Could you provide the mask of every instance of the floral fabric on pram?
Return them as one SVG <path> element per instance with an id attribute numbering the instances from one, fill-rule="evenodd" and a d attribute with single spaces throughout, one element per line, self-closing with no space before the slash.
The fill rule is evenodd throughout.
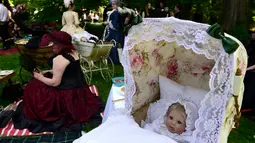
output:
<path id="1" fill-rule="evenodd" d="M 201 142 L 205 143 L 227 142 L 227 137 L 229 133 L 234 125 L 234 117 L 236 114 L 234 98 L 232 95 L 233 91 L 235 73 L 238 68 L 242 70 L 241 79 L 238 86 L 240 88 L 238 102 L 240 106 L 242 102 L 243 88 L 242 80 L 245 74 L 247 63 L 247 55 L 243 46 L 238 40 L 231 36 L 226 34 L 226 36 L 234 40 L 239 44 L 239 48 L 233 54 L 229 54 L 224 51 L 221 40 L 216 39 L 207 34 L 206 31 L 209 27 L 209 25 L 176 19 L 171 17 L 166 19 L 144 19 L 143 23 L 131 28 L 128 35 L 125 40 L 125 44 L 123 52 L 122 63 L 125 74 L 125 83 L 126 107 L 138 123 L 146 117 L 147 109 L 149 104 L 160 98 L 159 80 L 157 76 L 162 75 L 183 85 L 204 89 L 209 91 L 200 102 L 201 106 L 199 110 L 199 118 L 196 122 L 195 126 L 196 128 L 192 135 L 196 142 Z"/>

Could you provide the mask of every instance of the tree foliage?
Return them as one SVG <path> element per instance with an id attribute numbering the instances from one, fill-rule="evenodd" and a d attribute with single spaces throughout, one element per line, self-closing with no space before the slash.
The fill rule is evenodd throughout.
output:
<path id="1" fill-rule="evenodd" d="M 255 9 L 254 11 L 255 4 L 255 0 L 163 0 L 169 8 L 169 12 L 174 11 L 174 6 L 178 3 L 182 5 L 182 11 L 185 19 L 192 20 L 194 13 L 198 13 L 202 15 L 203 21 L 201 22 L 212 24 L 216 22 L 221 23 L 227 25 L 233 29 L 236 29 L 234 33 L 238 33 L 242 28 L 238 28 L 239 24 L 236 25 L 236 23 L 232 21 L 234 20 L 238 23 L 247 23 L 247 25 L 255 24 Z M 56 22 L 60 23 L 61 19 L 62 13 L 67 10 L 64 6 L 63 0 L 51 0 L 53 1 L 47 0 L 11 0 L 14 5 L 22 3 L 26 3 L 31 14 L 31 17 L 29 23 L 42 23 L 40 24 Z M 90 10 L 97 10 L 99 6 L 104 6 L 108 5 L 110 0 L 75 0 L 75 11 L 79 12 L 83 8 Z M 123 0 L 127 7 L 141 9 L 139 10 L 144 10 L 146 4 L 148 0 Z M 232 19 L 232 14 L 236 13 L 242 13 L 244 8 L 240 7 L 240 2 L 249 1 L 247 6 L 248 10 L 245 17 L 235 17 L 238 19 Z M 234 11 L 230 8 L 225 8 L 231 5 L 239 5 L 239 9 Z M 155 7 L 159 0 L 149 0 L 152 4 Z M 37 14 L 32 13 L 36 10 L 38 10 Z M 239 1 L 239 4 L 234 2 Z"/>
<path id="2" fill-rule="evenodd" d="M 31 18 L 29 22 L 38 23 L 43 23 L 60 22 L 61 20 L 62 13 L 67 10 L 64 6 L 63 0 L 51 0 L 53 1 L 47 0 L 12 0 L 12 2 L 14 5 L 21 4 L 27 4 L 28 11 L 31 13 Z M 92 3 L 92 0 L 75 0 L 75 11 L 80 12 L 80 11 L 82 8 L 86 8 L 89 10 L 97 9 L 99 6 L 106 5 L 109 3 L 108 0 L 94 0 Z M 38 13 L 34 14 L 35 9 L 36 11 L 37 9 Z"/>

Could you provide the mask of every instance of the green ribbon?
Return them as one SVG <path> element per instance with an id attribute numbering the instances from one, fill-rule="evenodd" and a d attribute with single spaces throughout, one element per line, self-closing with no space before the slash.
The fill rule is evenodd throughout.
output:
<path id="1" fill-rule="evenodd" d="M 237 42 L 230 38 L 225 36 L 223 29 L 219 24 L 216 23 L 212 25 L 207 29 L 207 33 L 211 36 L 217 39 L 221 39 L 222 41 L 223 46 L 226 53 L 231 54 L 236 51 L 239 46 L 239 44 Z"/>

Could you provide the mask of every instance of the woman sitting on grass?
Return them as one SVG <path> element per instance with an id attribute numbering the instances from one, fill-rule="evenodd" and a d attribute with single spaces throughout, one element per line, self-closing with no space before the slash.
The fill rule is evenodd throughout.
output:
<path id="1" fill-rule="evenodd" d="M 97 114 L 100 118 L 100 113 L 103 109 L 101 100 L 90 91 L 89 87 L 85 81 L 80 65 L 78 54 L 72 44 L 70 35 L 65 32 L 59 31 L 48 34 L 43 37 L 42 43 L 47 45 L 51 42 L 53 42 L 53 51 L 55 54 L 50 60 L 50 65 L 52 65 L 52 70 L 46 73 L 38 70 L 34 71 L 34 78 L 27 85 L 24 90 L 23 102 L 19 104 L 13 116 L 14 128 L 21 129 L 27 128 L 32 132 L 43 132 L 47 131 L 54 132 L 79 131 L 82 130 L 82 124 L 88 121 Z"/>

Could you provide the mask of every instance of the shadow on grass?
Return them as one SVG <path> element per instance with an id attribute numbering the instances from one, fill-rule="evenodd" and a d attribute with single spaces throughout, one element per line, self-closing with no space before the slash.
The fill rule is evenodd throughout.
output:
<path id="1" fill-rule="evenodd" d="M 245 118 L 241 118 L 240 123 L 240 127 L 237 129 L 233 129 L 231 133 L 230 134 L 228 142 L 231 143 L 255 143 L 255 137 L 254 139 L 255 131 L 255 123 Z M 17 74 L 13 77 L 13 81 L 20 82 L 19 73 L 20 64 L 19 63 L 19 53 L 14 55 L 0 56 L 0 69 L 3 70 L 8 70 L 12 69 L 16 71 Z M 91 85 L 95 85 L 98 89 L 100 97 L 102 98 L 105 103 L 107 99 L 112 85 L 112 81 L 110 79 L 109 81 L 103 80 L 102 76 L 101 76 L 100 72 L 96 72 L 92 74 L 94 75 L 93 76 Z M 87 132 L 91 130 L 100 124 L 100 123 L 96 122 L 92 123 L 93 122 L 84 125 L 84 130 Z M 122 76 L 123 76 L 123 69 L 121 65 L 115 65 L 115 77 Z M 22 77 L 26 80 L 29 80 L 31 76 L 28 72 L 24 70 L 22 73 Z M 0 105 L 4 105 L 4 106 L 10 103 L 10 101 L 0 101 Z M 1 94 L 4 84 L 0 84 L 0 94 Z"/>

